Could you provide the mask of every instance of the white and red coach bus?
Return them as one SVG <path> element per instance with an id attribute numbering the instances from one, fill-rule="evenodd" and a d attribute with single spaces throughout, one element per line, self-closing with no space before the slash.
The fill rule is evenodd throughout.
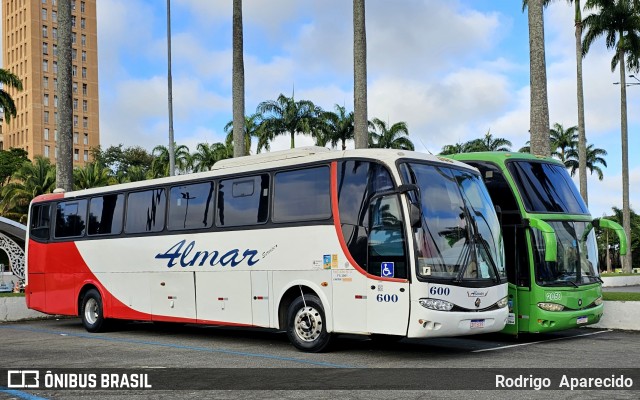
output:
<path id="1" fill-rule="evenodd" d="M 422 338 L 502 331 L 507 318 L 507 288 L 501 231 L 492 202 L 477 171 L 465 164 L 415 152 L 378 149 L 335 151 L 319 148 L 303 148 L 220 161 L 211 171 L 94 189 L 38 196 L 29 207 L 26 296 L 28 307 L 48 314 L 79 315 L 88 332 L 101 331 L 111 319 L 264 327 L 286 330 L 291 342 L 302 351 L 323 351 L 334 333 L 347 333 Z"/>

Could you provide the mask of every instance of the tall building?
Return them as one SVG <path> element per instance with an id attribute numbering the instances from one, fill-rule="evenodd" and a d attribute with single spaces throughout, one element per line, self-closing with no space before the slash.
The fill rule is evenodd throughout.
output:
<path id="1" fill-rule="evenodd" d="M 22 81 L 24 90 L 20 92 L 6 88 L 16 103 L 17 117 L 8 122 L 3 120 L 3 148 L 17 147 L 25 149 L 31 159 L 36 156 L 48 157 L 54 164 L 57 156 L 56 148 L 58 119 L 57 62 L 57 0 L 0 0 L 2 9 L 3 68 L 16 74 Z M 74 164 L 81 165 L 89 160 L 90 149 L 99 145 L 99 116 L 96 0 L 72 0 L 72 84 Z"/>

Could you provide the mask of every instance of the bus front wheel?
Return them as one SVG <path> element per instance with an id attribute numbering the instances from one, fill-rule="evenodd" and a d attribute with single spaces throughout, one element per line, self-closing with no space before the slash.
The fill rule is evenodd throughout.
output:
<path id="1" fill-rule="evenodd" d="M 326 321 L 324 309 L 320 300 L 317 296 L 306 294 L 295 299 L 289 306 L 287 316 L 287 334 L 292 344 L 300 350 L 308 352 L 322 352 L 327 348 L 331 340 L 331 335 L 326 328 Z"/>
<path id="2" fill-rule="evenodd" d="M 94 289 L 90 289 L 83 298 L 81 312 L 81 319 L 86 330 L 90 332 L 99 332 L 105 329 L 106 325 L 106 322 L 104 317 L 103 308 L 101 297 L 98 291 Z"/>

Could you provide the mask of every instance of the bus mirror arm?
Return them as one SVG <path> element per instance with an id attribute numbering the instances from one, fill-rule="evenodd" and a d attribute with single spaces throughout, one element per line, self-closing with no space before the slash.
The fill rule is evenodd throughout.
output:
<path id="1" fill-rule="evenodd" d="M 410 201 L 409 207 L 409 211 L 410 223 L 412 228 L 418 228 L 421 224 L 421 209 L 419 203 L 413 202 L 415 201 Z M 418 186 L 414 184 L 403 184 L 398 187 L 397 192 L 401 194 L 413 192 L 416 198 L 420 199 L 420 191 Z"/>
<path id="2" fill-rule="evenodd" d="M 420 227 L 421 223 L 421 212 L 420 207 L 418 204 L 411 202 L 409 206 L 409 215 L 411 227 L 414 228 Z"/>
<path id="3" fill-rule="evenodd" d="M 417 185 L 413 184 L 403 184 L 398 187 L 397 192 L 401 194 L 409 192 L 415 192 L 416 196 L 420 195 L 419 194 L 419 188 Z"/>
<path id="4" fill-rule="evenodd" d="M 557 241 L 556 234 L 552 227 L 547 223 L 539 219 L 535 218 L 529 218 L 525 220 L 526 224 L 532 228 L 539 230 L 542 234 L 545 242 L 545 261 L 549 262 L 553 262 L 557 261 Z"/>
<path id="5" fill-rule="evenodd" d="M 625 255 L 628 250 L 628 242 L 627 237 L 622 226 L 615 222 L 607 219 L 594 219 L 592 223 L 594 227 L 613 230 L 617 235 L 619 239 L 620 243 L 620 255 Z"/>

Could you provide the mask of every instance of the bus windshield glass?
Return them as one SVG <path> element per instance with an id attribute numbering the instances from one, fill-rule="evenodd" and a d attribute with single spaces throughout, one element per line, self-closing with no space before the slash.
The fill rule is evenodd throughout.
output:
<path id="1" fill-rule="evenodd" d="M 475 281 L 479 284 L 493 285 L 506 277 L 503 255 L 503 243 L 500 225 L 488 193 L 479 176 L 470 171 L 418 163 L 402 163 L 401 168 L 403 182 L 418 185 L 421 199 L 412 198 L 421 207 L 421 224 L 414 231 L 418 257 L 418 275 L 424 279 L 447 280 L 455 283 Z"/>
<path id="2" fill-rule="evenodd" d="M 552 213 L 589 214 L 588 210 L 565 168 L 561 165 L 551 163 L 523 161 L 509 161 L 507 166 L 515 181 L 527 212 Z"/>
<path id="3" fill-rule="evenodd" d="M 577 286 L 581 284 L 592 284 L 600 281 L 597 265 L 598 255 L 596 239 L 593 226 L 590 222 L 567 221 L 547 221 L 556 232 L 557 240 L 557 262 L 544 262 L 544 240 L 538 230 L 533 230 L 537 251 L 535 252 L 537 260 L 536 281 L 543 286 Z"/>

